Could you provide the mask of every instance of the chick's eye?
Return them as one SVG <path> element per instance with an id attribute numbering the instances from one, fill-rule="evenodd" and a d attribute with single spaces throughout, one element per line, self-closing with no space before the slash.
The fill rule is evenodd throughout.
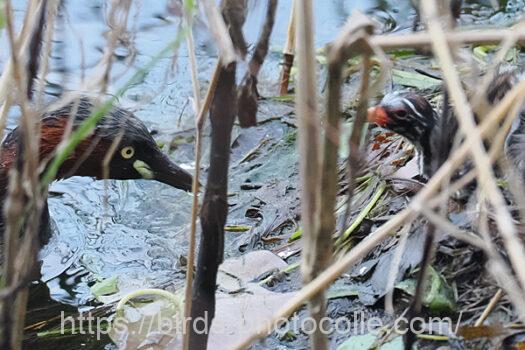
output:
<path id="1" fill-rule="evenodd" d="M 129 159 L 134 156 L 135 151 L 133 147 L 131 146 L 127 146 L 123 148 L 122 148 L 120 152 L 122 157 L 125 159 Z"/>
<path id="2" fill-rule="evenodd" d="M 398 117 L 403 118 L 407 116 L 407 111 L 403 109 L 398 110 L 394 111 L 394 114 Z"/>

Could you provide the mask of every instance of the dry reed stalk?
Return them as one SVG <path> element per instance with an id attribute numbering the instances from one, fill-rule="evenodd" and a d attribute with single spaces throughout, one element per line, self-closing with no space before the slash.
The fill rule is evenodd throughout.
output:
<path id="1" fill-rule="evenodd" d="M 518 32 L 508 29 L 497 29 L 475 30 L 456 31 L 450 32 L 445 35 L 445 41 L 452 45 L 453 44 L 467 45 L 470 44 L 499 44 L 508 37 L 515 35 L 517 44 L 521 45 L 525 45 L 525 30 L 520 28 Z M 379 47 L 386 51 L 390 50 L 406 48 L 430 48 L 432 41 L 431 36 L 426 32 L 419 32 L 410 34 L 394 35 L 387 34 L 383 35 L 377 35 L 371 38 L 371 45 Z"/>
<path id="2" fill-rule="evenodd" d="M 191 314 L 193 283 L 193 273 L 195 262 L 196 233 L 198 213 L 200 164 L 201 160 L 202 136 L 202 125 L 198 125 L 198 117 L 201 110 L 200 83 L 198 79 L 197 64 L 193 36 L 193 13 L 188 13 L 187 0 L 185 6 L 184 20 L 188 31 L 186 35 L 187 48 L 190 62 L 191 79 L 192 83 L 195 117 L 196 130 L 195 147 L 195 166 L 192 185 L 192 206 L 190 226 L 190 230 L 188 236 L 188 245 L 187 266 L 185 282 L 184 314 L 183 341 L 183 349 L 189 350 L 189 327 Z"/>
<path id="3" fill-rule="evenodd" d="M 27 72 L 27 80 L 26 93 L 28 100 L 33 100 L 33 88 L 36 81 L 39 68 L 40 60 L 40 54 L 42 45 L 44 28 L 44 24 L 46 20 L 48 0 L 43 0 L 39 9 L 38 20 L 36 25 L 35 30 L 32 34 L 31 40 L 29 46 L 28 59 L 25 65 Z"/>
<path id="4" fill-rule="evenodd" d="M 314 40 L 313 40 L 314 28 L 312 6 L 312 0 L 295 1 L 296 23 L 296 39 L 297 65 L 299 73 L 297 77 L 295 106 L 298 119 L 298 138 L 301 197 L 301 213 L 304 243 L 301 256 L 301 270 L 303 281 L 307 283 L 314 279 L 319 271 L 316 266 L 322 240 L 316 228 L 320 226 L 318 214 L 319 207 L 319 184 L 318 180 L 320 175 L 319 142 L 321 130 L 317 104 L 317 87 Z M 323 292 L 310 296 L 308 307 L 313 318 L 317 320 L 324 316 L 325 304 Z M 326 349 L 326 336 L 317 329 L 310 336 L 310 346 L 315 349 Z M 336 132 L 333 143 L 338 145 L 338 136 Z M 323 267 L 329 262 L 324 258 Z M 334 207 L 330 207 L 331 212 Z"/>
<path id="5" fill-rule="evenodd" d="M 17 158 L 16 165 L 10 172 L 9 191 L 4 208 L 6 214 L 4 235 L 5 247 L 4 273 L 3 277 L 5 285 L 9 287 L 23 283 L 28 275 L 33 271 L 37 260 L 38 244 L 38 230 L 40 222 L 40 215 L 46 195 L 40 191 L 39 186 L 38 171 L 39 137 L 33 137 L 39 134 L 39 120 L 35 120 L 34 114 L 29 105 L 29 100 L 32 94 L 31 83 L 34 77 L 26 73 L 22 66 L 27 62 L 32 62 L 28 58 L 28 49 L 32 50 L 31 55 L 39 55 L 40 39 L 43 29 L 46 1 L 42 2 L 37 6 L 28 7 L 36 13 L 26 15 L 26 20 L 31 17 L 36 21 L 29 32 L 28 46 L 26 50 L 21 50 L 15 37 L 11 2 L 7 0 L 5 4 L 6 25 L 11 54 L 10 61 L 10 67 L 11 79 L 5 79 L 12 81 L 15 88 L 11 96 L 17 100 L 21 110 L 20 127 L 23 137 L 22 142 L 19 146 L 19 154 L 24 154 L 23 158 Z M 2 335 L 0 342 L 2 348 L 20 349 L 23 336 L 23 331 L 28 294 L 28 286 L 18 290 L 11 296 L 3 300 L 0 318 L 0 331 Z M 35 74 L 38 69 L 38 61 L 35 57 L 31 64 L 29 73 Z M 34 202 L 34 206 L 27 206 L 29 199 Z M 4 108 L 10 107 L 4 104 Z"/>
<path id="6" fill-rule="evenodd" d="M 26 13 L 20 32 L 15 41 L 18 48 L 17 54 L 26 50 L 27 50 L 31 40 L 31 34 L 36 26 L 37 21 L 39 2 L 34 0 L 28 2 L 25 13 Z M 4 66 L 0 80 L 0 103 L 3 104 L 7 96 L 11 95 L 12 92 L 10 88 L 13 86 L 12 75 L 12 68 L 13 70 L 11 59 L 9 59 Z"/>
<path id="7" fill-rule="evenodd" d="M 290 17 L 288 22 L 287 35 L 284 49 L 283 50 L 283 60 L 280 78 L 279 81 L 279 95 L 282 96 L 286 95 L 288 91 L 289 82 L 291 69 L 293 65 L 294 57 L 295 38 L 296 14 L 296 6 L 295 4 L 296 0 L 292 0 L 292 4 L 290 12 Z"/>
<path id="8" fill-rule="evenodd" d="M 47 75 L 49 67 L 49 59 L 51 55 L 55 21 L 58 13 L 58 9 L 60 4 L 60 0 L 48 0 L 45 31 L 43 39 L 42 56 L 42 60 L 39 71 L 37 75 L 37 86 L 36 88 L 37 92 L 35 102 L 36 100 L 36 109 L 40 108 L 43 104 L 43 98 L 45 86 L 45 76 Z"/>
<path id="9" fill-rule="evenodd" d="M 359 12 L 357 12 L 351 16 L 354 18 L 350 24 L 357 28 L 359 22 L 361 26 L 369 26 L 366 42 L 365 46 L 360 48 L 363 59 L 362 77 L 359 95 L 359 101 L 356 113 L 356 117 L 348 143 L 350 152 L 346 168 L 348 179 L 348 196 L 346 209 L 343 218 L 343 229 L 347 224 L 351 210 L 351 203 L 350 199 L 353 194 L 355 183 L 354 174 L 358 172 L 351 169 L 357 169 L 362 161 L 359 151 L 359 146 L 364 123 L 366 119 L 366 114 L 369 98 L 382 88 L 390 71 L 390 65 L 385 54 L 379 47 L 372 45 L 369 37 L 372 33 L 374 23 Z M 371 62 L 369 58 L 371 54 L 376 55 L 379 65 L 379 72 L 374 82 L 370 85 L 369 73 L 371 69 Z M 350 43 L 351 32 L 343 29 L 338 41 Z"/>
<path id="10" fill-rule="evenodd" d="M 23 132 L 23 141 L 24 159 L 17 159 L 17 171 L 21 172 L 24 180 L 29 181 L 29 191 L 36 189 L 38 181 L 36 170 L 38 166 L 38 138 L 33 137 L 35 129 L 35 125 L 29 105 L 28 95 L 25 94 L 28 86 L 27 76 L 25 70 L 20 67 L 27 57 L 24 53 L 18 54 L 19 50 L 15 41 L 14 26 L 12 16 L 12 9 L 10 1 L 6 1 L 5 6 L 6 25 L 11 52 L 12 75 L 13 74 L 12 80 L 15 86 L 16 98 L 19 102 L 21 113 L 20 125 Z M 14 261 L 11 257 L 16 258 L 18 251 L 11 251 L 7 250 L 6 259 L 11 265 Z M 9 280 L 9 273 L 14 272 L 10 269 L 13 267 L 6 264 L 6 280 Z M 9 238 L 16 246 L 17 237 L 14 236 Z M 37 191 L 34 191 L 34 195 L 38 195 Z M 10 229 L 17 229 L 13 227 Z M 20 191 L 25 192 L 25 190 Z"/>
<path id="11" fill-rule="evenodd" d="M 212 35 L 214 36 L 215 42 L 218 47 L 222 65 L 226 67 L 230 64 L 236 61 L 236 53 L 225 23 L 214 1 L 208 0 L 204 0 L 200 2 L 204 9 Z"/>
<path id="12" fill-rule="evenodd" d="M 15 84 L 13 81 L 13 65 L 10 57 L 4 66 L 0 80 L 0 139 L 3 139 L 3 135 L 7 120 L 7 113 L 14 101 L 12 88 Z M 39 1 L 33 0 L 28 2 L 22 27 L 15 41 L 18 48 L 17 55 L 19 55 L 23 52 L 26 52 L 31 41 L 31 34 L 36 26 L 38 21 L 37 21 Z"/>
<path id="13" fill-rule="evenodd" d="M 319 206 L 312 223 L 314 225 L 309 237 L 305 235 L 304 247 L 302 251 L 303 257 L 303 281 L 309 282 L 322 272 L 331 263 L 332 257 L 333 244 L 330 238 L 335 230 L 335 217 L 334 213 L 337 190 L 337 163 L 339 143 L 339 131 L 342 114 L 341 109 L 341 88 L 343 67 L 347 60 L 357 52 L 365 51 L 363 58 L 363 75 L 360 94 L 360 102 L 352 133 L 351 142 L 359 138 L 366 116 L 369 87 L 369 71 L 371 67 L 369 57 L 371 49 L 366 52 L 367 38 L 373 29 L 373 23 L 366 17 L 357 11 L 350 17 L 338 36 L 328 48 L 328 88 L 326 104 L 326 115 L 323 125 L 325 130 L 322 142 L 322 150 L 320 162 L 320 180 L 312 190 L 317 192 L 316 197 L 319 201 Z M 317 325 L 325 315 L 326 303 L 323 290 L 309 302 L 309 311 Z M 310 340 L 311 348 L 320 349 L 326 348 L 326 337 L 318 328 L 312 335 Z M 358 158 L 357 154 L 359 142 L 352 145 L 350 158 Z M 316 100 L 316 96 L 310 96 L 310 104 Z M 298 48 L 298 61 L 302 58 Z M 349 190 L 349 203 L 353 193 Z M 348 178 L 349 183 L 353 184 L 353 178 Z M 304 37 L 298 37 L 298 41 L 304 41 Z M 298 27 L 304 23 L 298 21 Z M 311 74 L 316 74 L 313 68 Z M 352 34 L 349 39 L 348 33 Z M 356 174 L 352 171 L 351 176 Z"/>
<path id="14" fill-rule="evenodd" d="M 94 75 L 99 79 L 94 80 L 91 90 L 98 91 L 105 93 L 107 92 L 108 85 L 113 62 L 113 58 L 115 49 L 119 40 L 126 31 L 130 8 L 131 6 L 131 0 L 113 0 L 108 17 L 108 24 L 111 29 L 107 40 L 107 44 L 104 50 L 103 55 L 95 70 L 100 72 Z"/>
<path id="15" fill-rule="evenodd" d="M 113 0 L 108 16 L 108 26 L 110 29 L 103 55 L 95 69 L 95 75 L 96 79 L 93 79 L 92 87 L 89 90 L 97 91 L 101 95 L 106 94 L 107 91 L 114 59 L 114 53 L 118 43 L 127 29 L 129 14 L 131 6 L 131 0 Z M 102 163 L 102 169 L 104 181 L 104 198 L 103 202 L 104 208 L 104 212 L 108 213 L 109 207 L 109 183 L 107 179 L 109 178 L 109 164 L 115 153 L 124 134 L 124 130 L 122 126 L 104 156 Z M 62 137 L 62 142 L 68 142 L 71 135 L 76 118 L 69 118 L 66 129 Z M 81 157 L 76 163 L 80 165 L 84 157 Z M 85 152 L 85 157 L 89 156 L 89 152 Z M 72 114 L 76 117 L 76 111 Z"/>
<path id="16" fill-rule="evenodd" d="M 415 317 L 420 316 L 423 306 L 423 295 L 427 289 L 428 277 L 428 271 L 431 265 L 435 255 L 436 247 L 435 239 L 437 227 L 431 220 L 425 227 L 425 236 L 423 244 L 422 258 L 417 274 L 414 294 L 407 311 L 407 322 L 411 324 Z M 445 135 L 441 135 L 437 144 L 437 153 L 434 155 L 433 164 L 431 168 L 432 176 L 448 157 L 449 150 L 445 149 L 446 145 L 451 140 L 445 139 Z M 442 6 L 446 3 L 441 2 L 439 8 L 436 3 L 433 15 L 436 19 L 436 24 L 438 16 L 440 21 L 446 29 L 455 26 L 455 22 L 454 17 L 451 12 L 451 6 Z M 451 117 L 451 109 L 449 105 L 449 92 L 446 87 L 444 90 L 444 105 L 440 121 L 435 127 L 447 127 L 445 124 L 446 120 Z M 415 331 L 412 327 L 408 327 L 407 331 L 403 338 L 404 340 L 404 347 L 407 349 L 412 349 L 413 345 L 417 339 Z M 450 178 L 446 178 L 443 182 L 441 187 L 446 189 L 450 184 Z M 444 204 L 437 210 L 446 214 L 448 206 Z M 420 9 L 418 16 L 426 13 Z M 445 34 L 445 30 L 443 30 L 443 35 Z M 422 8 L 423 4 L 418 7 Z"/>

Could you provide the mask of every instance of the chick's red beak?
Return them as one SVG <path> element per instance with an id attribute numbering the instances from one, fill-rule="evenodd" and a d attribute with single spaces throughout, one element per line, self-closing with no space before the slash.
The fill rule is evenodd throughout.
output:
<path id="1" fill-rule="evenodd" d="M 384 127 L 389 122 L 389 118 L 387 113 L 384 108 L 383 108 L 379 106 L 375 107 L 370 107 L 367 112 L 367 118 L 368 122 L 374 123 L 380 126 Z"/>

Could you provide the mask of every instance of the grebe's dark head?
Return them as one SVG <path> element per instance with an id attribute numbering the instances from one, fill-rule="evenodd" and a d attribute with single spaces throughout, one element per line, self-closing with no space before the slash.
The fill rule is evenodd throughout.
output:
<path id="1" fill-rule="evenodd" d="M 185 191 L 191 190 L 193 176 L 172 162 L 159 148 L 143 123 L 130 112 L 120 108 L 112 108 L 97 124 L 92 134 L 80 143 L 58 171 L 57 178 L 66 178 L 72 176 L 86 176 L 102 179 L 106 176 L 111 179 L 151 179 L 159 181 Z M 96 109 L 88 98 L 83 98 L 58 109 L 47 113 L 42 117 L 41 132 L 40 155 L 41 160 L 49 160 L 54 154 L 58 145 L 62 139 L 69 122 L 74 118 L 73 128 L 78 127 Z M 6 139 L 2 146 L 3 159 L 2 163 L 6 166 L 5 155 L 13 154 L 8 150 L 14 150 L 20 136 L 16 128 Z M 108 173 L 105 173 L 104 161 L 110 151 L 114 152 L 107 164 Z"/>
<path id="2" fill-rule="evenodd" d="M 384 128 L 402 135 L 417 146 L 421 144 L 423 138 L 428 138 L 429 133 L 435 125 L 437 116 L 433 109 L 427 100 L 422 96 L 412 92 L 394 92 L 386 95 L 377 106 L 368 109 L 367 117 L 368 121 L 376 124 Z"/>

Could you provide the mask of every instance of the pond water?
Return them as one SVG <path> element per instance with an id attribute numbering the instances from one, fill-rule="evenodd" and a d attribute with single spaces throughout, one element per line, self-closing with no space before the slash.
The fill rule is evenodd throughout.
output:
<path id="1" fill-rule="evenodd" d="M 90 287 L 96 280 L 117 276 L 123 288 L 150 287 L 182 284 L 184 279 L 179 257 L 186 255 L 191 196 L 153 181 L 98 181 L 79 177 L 53 183 L 51 187 L 50 208 L 56 232 L 43 253 L 43 277 L 54 300 L 84 309 L 91 307 L 93 298 Z M 193 113 L 190 99 L 192 95 L 187 53 L 183 44 L 176 54 L 176 70 L 171 72 L 172 57 L 162 58 L 144 80 L 130 88 L 117 103 L 135 112 L 164 144 L 173 144 L 170 157 L 188 170 L 193 170 Z M 50 73 L 47 77 L 46 99 L 51 100 L 61 92 L 79 90 L 83 80 L 92 75 L 106 45 L 108 2 L 97 1 L 66 0 L 57 23 Z M 176 37 L 180 18 L 169 14 L 166 1 L 134 1 L 130 12 L 128 40 L 118 45 L 109 92 L 114 92 L 172 40 Z M 316 46 L 321 47 L 333 39 L 352 11 L 358 9 L 378 20 L 380 32 L 401 32 L 410 30 L 415 13 L 407 1 L 325 1 L 318 0 L 314 2 Z M 282 183 L 297 181 L 296 156 L 293 145 L 271 148 L 276 154 L 268 156 L 272 163 L 252 167 L 232 169 L 229 186 L 235 191 L 251 175 L 250 181 Z M 280 1 L 271 42 L 271 51 L 260 78 L 262 96 L 276 95 L 281 51 L 285 41 L 291 1 Z M 465 27 L 492 24 L 504 25 L 515 19 L 516 13 L 523 8 L 524 1 L 500 1 L 504 11 L 495 11 L 488 1 L 466 1 L 461 21 Z M 232 164 L 236 164 L 264 139 L 279 144 L 292 127 L 280 122 L 268 122 L 251 131 L 234 129 L 236 144 L 232 154 Z M 204 92 L 216 60 L 216 54 L 212 39 L 207 33 L 200 18 L 195 29 L 199 76 Z M 246 40 L 251 44 L 257 39 L 265 10 L 264 0 L 253 3 L 245 27 Z M 239 206 L 234 209 L 230 222 L 242 223 L 245 207 L 253 202 L 253 197 L 240 196 L 232 200 Z M 248 233 L 227 237 L 226 256 L 241 255 L 239 241 L 249 241 Z M 271 116 L 292 112 L 291 106 L 273 106 L 268 102 L 261 107 L 262 115 Z M 17 25 L 23 19 L 26 1 L 14 1 Z M 16 124 L 17 111 L 13 109 L 8 127 L 13 128 Z M 0 53 L 0 66 L 4 65 L 9 52 L 3 49 Z M 3 48 L 8 47 L 4 33 L 0 42 Z M 207 150 L 203 158 L 206 167 Z"/>

